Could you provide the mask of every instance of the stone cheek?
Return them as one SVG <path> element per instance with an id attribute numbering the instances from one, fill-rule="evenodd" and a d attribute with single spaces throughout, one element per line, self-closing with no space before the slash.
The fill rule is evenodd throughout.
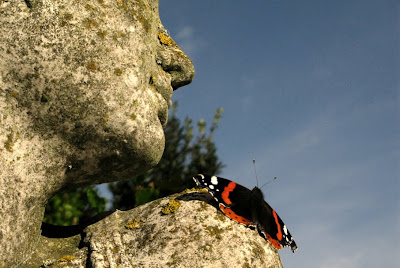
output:
<path id="1" fill-rule="evenodd" d="M 49 142 L 55 135 L 60 137 L 59 143 L 54 147 L 64 147 L 66 172 L 70 174 L 68 183 L 95 183 L 120 179 L 148 169 L 155 165 L 162 155 L 164 139 L 160 116 L 165 122 L 167 106 L 164 101 L 150 85 L 150 79 L 160 69 L 155 60 L 158 43 L 158 28 L 160 27 L 157 10 L 144 2 L 139 5 L 133 1 L 113 1 L 107 4 L 101 1 L 83 2 L 73 1 L 67 5 L 54 5 L 53 1 L 35 1 L 35 5 L 30 10 L 20 5 L 13 4 L 0 8 L 0 12 L 20 11 L 21 16 L 9 16 L 1 21 L 3 26 L 0 38 L 0 68 L 3 96 L 7 100 L 5 105 L 29 115 L 29 126 L 34 134 L 45 140 L 48 146 L 54 146 Z M 13 149 L 15 139 L 11 138 L 5 142 L 9 151 Z M 11 127 L 13 122 L 3 121 Z M 172 83 L 167 76 L 167 84 Z M 114 170 L 110 172 L 112 165 Z"/>

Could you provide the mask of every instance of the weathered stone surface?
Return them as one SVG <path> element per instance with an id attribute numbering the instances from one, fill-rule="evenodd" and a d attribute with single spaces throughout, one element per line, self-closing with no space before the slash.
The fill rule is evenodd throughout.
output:
<path id="1" fill-rule="evenodd" d="M 27 257 L 37 240 L 46 202 L 55 193 L 62 188 L 120 180 L 142 173 L 157 164 L 162 154 L 164 146 L 163 127 L 167 121 L 170 100 L 173 90 L 190 82 L 195 74 L 190 60 L 170 38 L 159 20 L 157 0 L 94 0 L 90 1 L 26 0 L 0 0 L 0 219 L 0 267 L 11 267 Z"/>
<path id="2" fill-rule="evenodd" d="M 164 147 L 163 126 L 167 123 L 168 109 L 173 90 L 190 82 L 194 74 L 193 64 L 169 36 L 161 24 L 158 13 L 158 0 L 66 0 L 0 0 L 0 254 L 0 267 L 129 267 L 281 267 L 279 256 L 274 248 L 253 231 L 227 219 L 214 208 L 201 201 L 191 200 L 170 203 L 169 198 L 158 200 L 126 212 L 118 211 L 84 228 L 79 226 L 53 230 L 43 226 L 43 236 L 40 231 L 45 204 L 54 193 L 65 188 L 124 179 L 148 170 L 159 161 Z"/>
<path id="3" fill-rule="evenodd" d="M 46 257 L 50 239 L 41 241 L 37 251 L 43 253 L 40 255 L 35 253 L 26 265 L 31 268 L 45 263 L 49 267 L 93 267 L 97 268 L 110 267 L 249 267 L 282 267 L 277 250 L 268 242 L 263 239 L 257 232 L 230 220 L 214 207 L 202 201 L 189 199 L 206 199 L 207 194 L 186 194 L 184 200 L 177 200 L 181 206 L 171 205 L 177 209 L 167 210 L 171 213 L 165 214 L 165 207 L 172 200 L 176 201 L 177 195 L 154 201 L 129 211 L 117 211 L 104 219 L 84 229 L 82 248 L 78 249 L 78 241 L 70 242 L 69 245 L 75 245 L 75 251 L 68 251 L 57 256 L 51 253 L 52 258 Z M 71 241 L 75 238 L 71 236 Z"/>

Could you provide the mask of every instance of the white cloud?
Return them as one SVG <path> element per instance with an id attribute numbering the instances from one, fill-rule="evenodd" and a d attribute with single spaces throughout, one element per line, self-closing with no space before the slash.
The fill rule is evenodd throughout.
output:
<path id="1" fill-rule="evenodd" d="M 190 57 L 194 57 L 194 54 L 198 53 L 198 51 L 201 47 L 205 45 L 205 43 L 198 34 L 199 33 L 196 33 L 194 28 L 190 26 L 184 26 L 173 36 L 172 36 L 177 43 L 186 54 Z"/>
<path id="2" fill-rule="evenodd" d="M 181 28 L 179 32 L 177 33 L 176 38 L 180 40 L 193 39 L 194 29 L 192 27 L 188 26 L 183 26 L 185 27 Z"/>

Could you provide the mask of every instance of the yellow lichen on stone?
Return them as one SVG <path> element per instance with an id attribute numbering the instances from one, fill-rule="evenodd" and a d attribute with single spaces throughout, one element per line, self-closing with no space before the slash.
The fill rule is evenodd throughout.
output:
<path id="1" fill-rule="evenodd" d="M 159 39 L 161 44 L 169 46 L 174 45 L 175 43 L 173 39 L 167 35 L 161 32 L 159 32 L 158 35 L 158 39 Z"/>
<path id="2" fill-rule="evenodd" d="M 125 228 L 132 230 L 132 229 L 136 229 L 140 228 L 140 220 L 137 218 L 130 220 L 125 224 Z"/>
<path id="3" fill-rule="evenodd" d="M 179 201 L 172 199 L 173 200 L 169 200 L 169 202 L 165 205 L 163 207 L 161 211 L 161 213 L 165 215 L 169 214 L 174 213 L 178 210 L 181 205 Z"/>
<path id="4" fill-rule="evenodd" d="M 60 259 L 61 262 L 67 262 L 72 260 L 76 258 L 75 257 L 71 255 L 66 255 L 61 258 Z"/>

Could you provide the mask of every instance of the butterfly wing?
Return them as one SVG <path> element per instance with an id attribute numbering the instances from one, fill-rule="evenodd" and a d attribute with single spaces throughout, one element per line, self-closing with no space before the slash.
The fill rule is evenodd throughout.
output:
<path id="1" fill-rule="evenodd" d="M 259 231 L 266 240 L 270 241 L 275 248 L 280 249 L 283 247 L 290 247 L 293 253 L 297 250 L 297 246 L 293 238 L 285 225 L 279 216 L 275 211 L 268 203 L 264 201 L 262 205 L 264 209 L 258 210 L 257 221 L 257 226 Z"/>
<path id="2" fill-rule="evenodd" d="M 239 223 L 243 224 L 247 226 L 255 226 L 255 223 L 252 218 L 251 207 L 251 191 L 247 188 L 232 181 L 220 177 L 198 174 L 193 178 L 197 185 L 201 187 L 206 189 L 214 198 L 218 203 L 221 210 L 226 216 L 235 221 Z"/>

